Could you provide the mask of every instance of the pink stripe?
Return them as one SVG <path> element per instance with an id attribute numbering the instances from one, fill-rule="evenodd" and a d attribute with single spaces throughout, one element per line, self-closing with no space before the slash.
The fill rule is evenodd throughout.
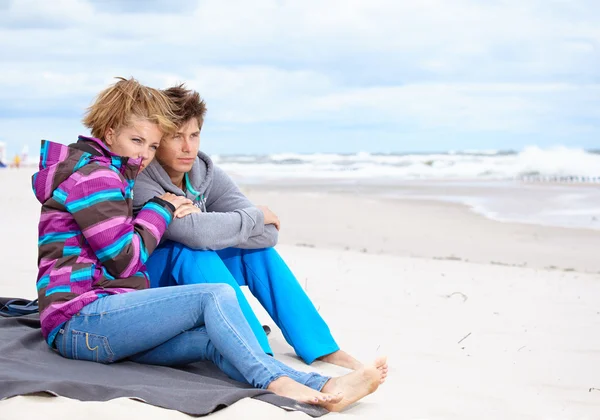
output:
<path id="1" fill-rule="evenodd" d="M 96 293 L 105 292 L 102 290 L 97 291 L 91 291 L 84 293 L 80 295 L 75 298 L 65 302 L 51 303 L 40 315 L 40 322 L 44 322 L 45 319 L 54 314 L 63 310 L 63 308 L 68 307 L 75 304 L 79 301 L 83 301 L 87 299 L 95 297 Z"/>
<path id="2" fill-rule="evenodd" d="M 86 181 L 85 182 L 103 178 L 110 178 L 118 180 L 120 184 L 122 183 L 120 179 L 118 174 L 108 168 L 104 168 L 103 170 L 97 170 L 87 175 L 83 176 L 79 179 L 76 181 L 82 180 Z"/>
<path id="3" fill-rule="evenodd" d="M 97 234 L 105 231 L 114 227 L 124 224 L 127 218 L 123 216 L 116 216 L 109 219 L 94 225 L 85 230 L 83 233 L 87 238 L 90 238 Z"/>
<path id="4" fill-rule="evenodd" d="M 45 319 L 66 307 L 74 304 L 80 301 L 92 298 L 101 293 L 105 294 L 106 293 L 110 295 L 126 293 L 135 291 L 135 289 L 125 288 L 108 288 L 106 289 L 93 290 L 82 294 L 68 301 L 64 302 L 55 302 L 50 304 L 40 315 L 40 321 L 44 322 Z"/>
<path id="5" fill-rule="evenodd" d="M 48 259 L 42 258 L 39 263 L 39 269 L 40 271 L 45 270 L 54 264 L 56 260 L 54 259 Z"/>
<path id="6" fill-rule="evenodd" d="M 79 255 L 76 261 L 78 263 L 95 263 L 97 259 L 93 259 L 83 255 Z"/>
<path id="7" fill-rule="evenodd" d="M 62 211 L 48 211 L 50 212 L 45 212 L 41 214 L 40 218 L 40 222 L 42 223 L 50 220 L 63 219 L 71 219 L 72 215 L 69 213 Z"/>
<path id="8" fill-rule="evenodd" d="M 50 273 L 53 266 L 52 265 L 44 269 L 40 268 L 38 272 L 38 276 L 36 282 L 40 280 L 43 276 Z"/>
<path id="9" fill-rule="evenodd" d="M 139 218 L 136 218 L 135 223 L 142 226 L 151 232 L 154 237 L 156 238 L 157 242 L 159 241 L 162 235 L 156 226 L 148 221 L 142 218 L 137 217 Z"/>
<path id="10" fill-rule="evenodd" d="M 83 178 L 83 175 L 81 173 L 77 172 L 76 172 L 72 174 L 70 178 L 76 183 L 82 178 Z"/>
<path id="11" fill-rule="evenodd" d="M 59 160 L 59 162 L 61 162 L 66 158 L 68 154 L 69 148 L 65 146 L 61 146 L 63 147 L 60 147 Z"/>
<path id="12" fill-rule="evenodd" d="M 138 234 L 134 233 L 132 240 L 133 251 L 131 260 L 129 264 L 122 274 L 122 277 L 126 278 L 131 276 L 137 272 L 141 264 L 140 245 L 140 238 Z"/>
<path id="13" fill-rule="evenodd" d="M 58 276 L 59 275 L 66 274 L 70 274 L 72 271 L 72 267 L 70 266 L 64 266 L 54 271 L 53 274 Z"/>
<path id="14" fill-rule="evenodd" d="M 52 195 L 53 191 L 52 187 L 52 183 L 54 178 L 54 173 L 56 172 L 57 168 L 58 165 L 52 165 L 46 174 L 47 177 L 45 181 L 45 189 L 44 193 L 47 194 Z"/>

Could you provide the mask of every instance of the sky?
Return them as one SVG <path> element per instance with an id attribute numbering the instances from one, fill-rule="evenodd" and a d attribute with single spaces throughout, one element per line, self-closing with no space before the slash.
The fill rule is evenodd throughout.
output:
<path id="1" fill-rule="evenodd" d="M 31 155 L 38 154 L 40 138 L 69 144 L 86 131 L 80 119 L 97 94 L 114 81 L 114 76 L 134 77 L 143 83 L 161 89 L 182 82 L 201 93 L 209 108 L 202 134 L 202 149 L 210 153 L 229 154 L 389 152 L 510 149 L 517 150 L 533 145 L 545 148 L 561 145 L 576 148 L 600 148 L 600 3 L 593 0 L 251 0 L 145 0 L 0 0 L 0 142 L 7 143 L 10 156 L 28 145 Z"/>

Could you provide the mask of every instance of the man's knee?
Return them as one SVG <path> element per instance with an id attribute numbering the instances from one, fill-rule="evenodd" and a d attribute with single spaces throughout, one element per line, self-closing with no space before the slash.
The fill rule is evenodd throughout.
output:
<path id="1" fill-rule="evenodd" d="M 176 250 L 178 258 L 182 258 L 198 260 L 211 260 L 217 258 L 219 258 L 216 252 L 211 250 L 198 250 L 192 249 L 182 244 L 176 243 L 173 248 Z"/>

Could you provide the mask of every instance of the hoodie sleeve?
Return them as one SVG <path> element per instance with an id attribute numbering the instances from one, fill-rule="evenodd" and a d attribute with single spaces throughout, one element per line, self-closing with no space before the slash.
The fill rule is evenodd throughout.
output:
<path id="1" fill-rule="evenodd" d="M 161 186 L 150 178 L 143 172 L 137 177 L 134 187 L 133 204 L 134 214 L 136 214 L 143 208 L 146 203 L 155 197 L 159 197 L 165 194 L 166 192 Z"/>
<path id="2" fill-rule="evenodd" d="M 213 181 L 207 204 L 207 212 L 194 213 L 181 218 L 174 219 L 165 235 L 165 239 L 172 240 L 183 244 L 193 249 L 210 250 L 218 250 L 230 247 L 253 249 L 272 247 L 276 245 L 279 233 L 273 225 L 264 226 L 264 217 L 262 211 L 254 206 L 241 192 L 235 183 L 223 170 L 215 167 Z"/>
<path id="3" fill-rule="evenodd" d="M 131 214 L 129 205 L 126 200 L 123 185 L 119 175 L 112 170 L 103 168 L 81 177 L 70 190 L 65 200 L 65 207 L 73 216 L 81 231 L 98 258 L 111 275 L 120 278 L 126 278 L 141 270 L 148 257 L 155 249 L 173 217 L 174 207 L 169 203 L 157 198 L 148 201 L 134 219 Z"/>

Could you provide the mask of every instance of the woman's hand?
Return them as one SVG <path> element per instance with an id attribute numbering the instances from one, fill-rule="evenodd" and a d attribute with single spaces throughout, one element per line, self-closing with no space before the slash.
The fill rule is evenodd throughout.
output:
<path id="1" fill-rule="evenodd" d="M 191 200 L 183 196 L 178 196 L 174 194 L 170 193 L 166 193 L 158 198 L 168 202 L 174 206 L 176 210 L 180 208 L 180 207 L 188 204 L 192 204 Z"/>
<path id="2" fill-rule="evenodd" d="M 195 213 L 201 213 L 201 210 L 193 204 L 183 204 L 175 211 L 174 216 L 174 217 L 178 218 L 182 218 L 190 214 Z"/>

